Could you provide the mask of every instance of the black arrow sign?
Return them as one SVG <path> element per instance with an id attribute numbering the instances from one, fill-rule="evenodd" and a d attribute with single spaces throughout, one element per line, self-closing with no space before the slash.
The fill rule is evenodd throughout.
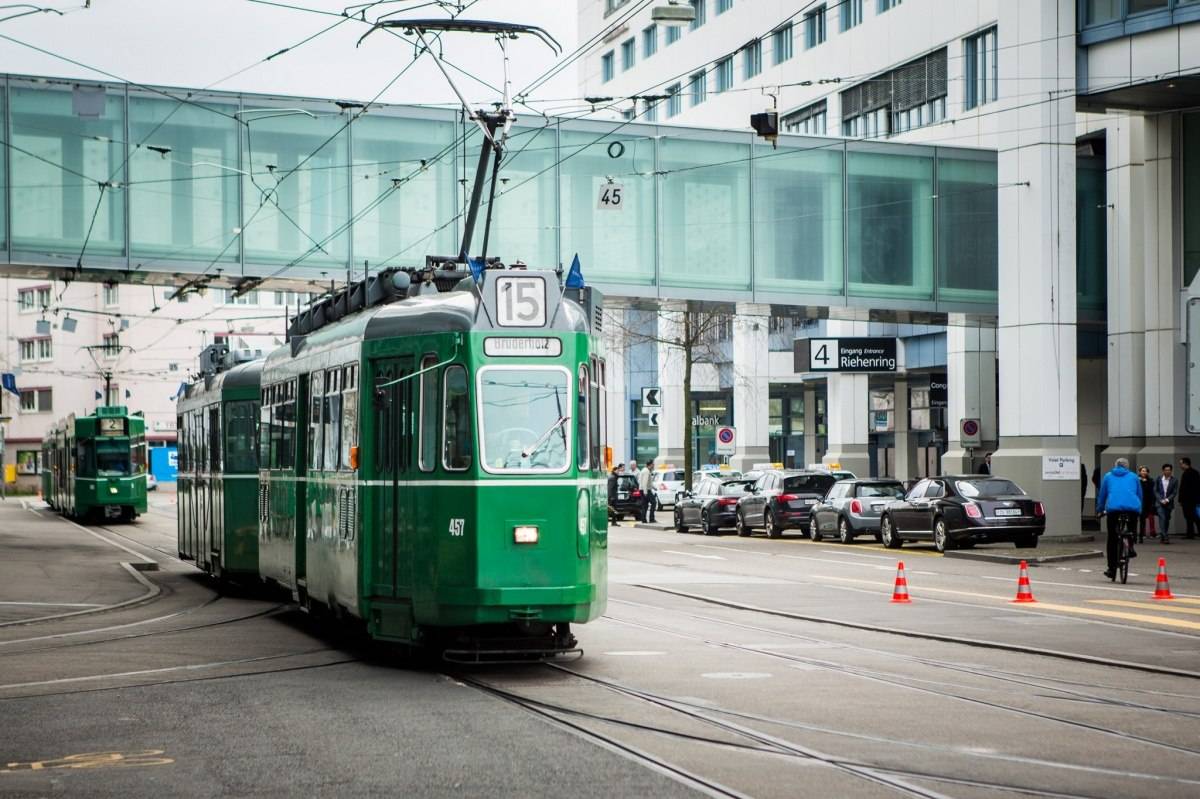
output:
<path id="1" fill-rule="evenodd" d="M 644 399 L 644 404 L 649 407 L 659 407 L 660 404 L 659 399 L 659 389 L 656 388 L 647 390 Z"/>

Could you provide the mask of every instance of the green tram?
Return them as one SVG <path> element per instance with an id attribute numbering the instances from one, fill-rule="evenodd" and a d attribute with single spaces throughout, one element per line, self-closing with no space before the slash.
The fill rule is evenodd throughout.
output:
<path id="1" fill-rule="evenodd" d="M 605 365 L 599 347 L 600 295 L 590 289 L 561 289 L 559 273 L 488 267 L 480 285 L 457 269 L 426 269 L 415 285 L 406 271 L 388 271 L 354 285 L 302 313 L 290 326 L 288 344 L 266 356 L 260 370 L 257 503 L 208 500 L 208 508 L 183 514 L 185 479 L 213 494 L 214 481 L 223 479 L 219 441 L 226 457 L 246 428 L 232 429 L 232 415 L 217 410 L 217 385 L 226 404 L 231 378 L 188 393 L 179 406 L 184 432 L 180 437 L 180 552 L 214 575 L 233 570 L 207 542 L 222 541 L 222 552 L 256 550 L 258 577 L 287 591 L 305 608 L 361 620 L 374 638 L 437 649 L 452 661 L 544 657 L 576 651 L 570 625 L 599 617 L 607 599 L 607 500 L 604 478 Z M 237 388 L 252 375 L 242 366 Z"/>
<path id="2" fill-rule="evenodd" d="M 258 492 L 257 438 L 262 361 L 255 361 L 217 372 L 215 368 L 201 380 L 188 386 L 177 402 L 178 471 L 177 486 L 178 549 L 181 556 L 219 578 L 240 579 L 258 576 L 258 524 L 255 512 Z M 216 357 L 226 356 L 229 351 L 222 346 Z"/>
<path id="3" fill-rule="evenodd" d="M 49 430 L 43 439 L 41 480 L 43 499 L 57 512 L 69 517 L 89 521 L 99 521 L 116 518 L 129 522 L 147 510 L 147 455 L 144 418 L 138 413 L 131 414 L 125 406 L 101 406 L 90 416 L 69 415 Z"/>

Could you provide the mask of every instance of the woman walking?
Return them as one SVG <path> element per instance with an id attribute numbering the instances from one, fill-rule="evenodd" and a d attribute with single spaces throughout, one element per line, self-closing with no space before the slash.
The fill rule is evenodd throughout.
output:
<path id="1" fill-rule="evenodd" d="M 1156 536 L 1156 530 L 1157 512 L 1154 494 L 1154 486 L 1147 466 L 1140 466 L 1138 472 L 1142 493 L 1142 508 L 1139 518 L 1137 543 L 1143 543 L 1145 535 L 1148 531 L 1152 539 Z"/>

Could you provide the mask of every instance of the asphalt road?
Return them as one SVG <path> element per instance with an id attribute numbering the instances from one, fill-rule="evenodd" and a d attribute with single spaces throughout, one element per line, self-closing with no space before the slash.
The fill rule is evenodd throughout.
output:
<path id="1" fill-rule="evenodd" d="M 605 618 L 576 630 L 586 655 L 572 663 L 456 671 L 408 665 L 388 651 L 324 628 L 278 599 L 219 594 L 189 566 L 174 559 L 174 495 L 162 492 L 137 524 L 85 529 L 11 501 L 0 503 L 0 796 L 118 796 L 400 795 L 423 796 L 945 796 L 1188 797 L 1200 795 L 1200 541 L 1146 546 L 1127 587 L 1102 580 L 1100 560 L 1069 561 L 1030 569 L 1037 604 L 1013 605 L 1017 570 L 1009 564 L 942 558 L 923 546 L 902 550 L 913 604 L 889 603 L 898 554 L 864 542 L 851 547 L 800 540 L 701 536 L 619 527 L 610 532 L 610 604 Z M 1152 602 L 1153 560 L 1163 548 L 1169 556 L 1173 603 Z M 136 572 L 120 564 L 141 560 L 158 569 Z"/>

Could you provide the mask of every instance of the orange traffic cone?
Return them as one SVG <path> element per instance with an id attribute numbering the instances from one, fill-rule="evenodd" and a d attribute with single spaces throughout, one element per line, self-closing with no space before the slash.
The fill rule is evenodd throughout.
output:
<path id="1" fill-rule="evenodd" d="M 1027 562 L 1023 560 L 1020 563 L 1018 585 L 1016 598 L 1011 602 L 1018 603 L 1032 603 L 1036 602 L 1032 592 L 1028 572 Z"/>
<path id="2" fill-rule="evenodd" d="M 891 600 L 892 603 L 911 603 L 907 587 L 907 584 L 903 561 L 898 562 L 898 571 L 896 576 L 893 596 Z"/>
<path id="3" fill-rule="evenodd" d="M 1156 587 L 1152 598 L 1155 600 L 1170 600 L 1175 598 L 1170 590 L 1168 578 L 1166 572 L 1165 558 L 1160 557 L 1158 561 L 1158 567 L 1156 579 Z"/>

